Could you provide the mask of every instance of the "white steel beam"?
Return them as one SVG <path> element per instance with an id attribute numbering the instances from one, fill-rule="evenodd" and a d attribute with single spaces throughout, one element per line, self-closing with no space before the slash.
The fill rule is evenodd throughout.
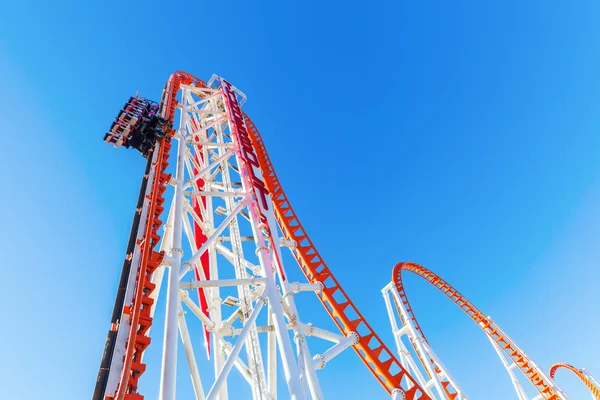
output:
<path id="1" fill-rule="evenodd" d="M 187 196 L 191 196 L 208 197 L 208 196 L 215 197 L 243 197 L 247 196 L 247 192 L 241 191 L 231 191 L 227 192 L 211 191 L 187 191 L 183 193 Z"/>
<path id="2" fill-rule="evenodd" d="M 196 361 L 191 339 L 190 337 L 185 318 L 185 314 L 180 303 L 179 305 L 178 324 L 182 342 L 185 352 L 194 392 L 196 400 L 204 400 L 205 398 L 199 372 Z"/>
<path id="3" fill-rule="evenodd" d="M 191 311 L 199 318 L 210 331 L 214 331 L 216 326 L 215 322 L 211 321 L 209 317 L 199 308 L 189 296 L 187 291 L 181 289 L 180 293 L 181 301 L 188 306 Z"/>
<path id="4" fill-rule="evenodd" d="M 299 321 L 298 325 L 302 332 L 306 336 L 312 336 L 320 338 L 331 342 L 338 343 L 344 340 L 345 338 L 344 336 L 337 333 L 335 333 L 316 327 L 311 323 L 305 324 Z"/>
<path id="5" fill-rule="evenodd" d="M 180 121 L 180 126 L 175 180 L 176 184 L 174 198 L 174 213 L 173 242 L 170 256 L 173 258 L 169 273 L 167 292 L 163 354 L 160 383 L 159 400 L 176 400 L 177 353 L 178 337 L 179 287 L 179 272 L 181 268 L 181 259 L 183 255 L 182 244 L 183 194 L 185 167 L 184 163 L 186 152 L 186 144 L 182 137 L 187 115 L 184 108 Z"/>
<path id="6" fill-rule="evenodd" d="M 236 368 L 244 378 L 249 385 L 253 386 L 253 379 L 249 367 L 237 356 L 234 360 L 234 365 Z M 220 341 L 223 351 L 223 353 L 229 357 L 231 356 L 231 351 L 233 347 L 230 343 L 224 340 Z"/>
<path id="7" fill-rule="evenodd" d="M 221 164 L 225 160 L 234 154 L 234 151 L 230 150 L 218 158 L 213 162 L 201 170 L 194 176 L 185 182 L 184 189 L 187 189 L 192 186 L 192 184 L 202 178 L 213 169 Z"/>
<path id="8" fill-rule="evenodd" d="M 316 354 L 313 358 L 312 366 L 316 369 L 323 369 L 328 362 L 347 348 L 358 343 L 359 337 L 355 332 L 350 332 L 346 338 L 335 344 L 327 350 L 322 354 Z"/>
<path id="9" fill-rule="evenodd" d="M 228 279 L 216 280 L 196 281 L 184 283 L 180 283 L 180 288 L 185 289 L 190 289 L 210 287 L 238 286 L 243 285 L 262 285 L 266 283 L 266 279 L 253 277 L 248 279 Z"/>
<path id="10" fill-rule="evenodd" d="M 277 400 L 277 351 L 276 334 L 272 331 L 268 333 L 267 356 L 268 362 L 267 366 L 268 370 L 267 377 L 267 383 L 268 391 L 273 400 Z M 273 320 L 272 314 L 270 311 L 268 314 L 268 325 L 272 326 Z"/>
<path id="11" fill-rule="evenodd" d="M 236 207 L 227 217 L 214 232 L 202 246 L 199 250 L 195 252 L 191 259 L 184 263 L 184 265 L 188 265 L 188 268 L 183 268 L 179 275 L 179 279 L 182 279 L 186 273 L 193 269 L 193 265 L 197 262 L 201 256 L 213 243 L 223 231 L 231 222 L 239 212 L 244 207 L 246 202 L 246 198 L 240 200 Z"/>
<path id="12" fill-rule="evenodd" d="M 238 356 L 244 344 L 246 337 L 250 331 L 251 326 L 254 324 L 262 307 L 267 301 L 263 299 L 257 302 L 251 314 L 246 322 L 238 339 L 218 376 L 215 381 L 214 385 L 208 393 L 207 400 L 216 400 L 218 391 L 224 382 L 232 368 L 235 360 Z"/>

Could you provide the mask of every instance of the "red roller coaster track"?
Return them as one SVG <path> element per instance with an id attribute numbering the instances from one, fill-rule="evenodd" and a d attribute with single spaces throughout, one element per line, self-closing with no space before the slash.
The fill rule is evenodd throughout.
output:
<path id="1" fill-rule="evenodd" d="M 589 390 L 592 395 L 596 400 L 600 400 L 600 389 L 580 370 L 568 364 L 562 363 L 555 363 L 551 368 L 549 373 L 551 378 L 554 379 L 556 371 L 561 368 L 566 369 L 570 371 L 578 377 L 580 381 L 582 381 Z"/>
<path id="2" fill-rule="evenodd" d="M 423 399 L 430 398 L 422 390 L 411 376 L 404 370 L 391 351 L 381 340 L 352 302 L 318 252 L 302 226 L 284 192 L 270 160 L 260 134 L 250 119 L 246 117 L 247 124 L 258 156 L 265 183 L 273 198 L 278 223 L 286 238 L 293 240 L 298 244 L 294 254 L 299 265 L 310 283 L 320 282 L 325 287 L 319 298 L 327 311 L 340 330 L 345 334 L 352 332 L 362 332 L 358 343 L 354 348 L 361 359 L 374 376 L 390 394 L 393 389 L 400 388 L 404 378 L 414 384 L 411 388 L 405 391 L 407 399 Z M 393 373 L 394 368 L 400 372 Z"/>
<path id="3" fill-rule="evenodd" d="M 420 327 L 408 300 L 402 279 L 402 271 L 411 272 L 422 278 L 432 285 L 445 295 L 455 304 L 459 307 L 491 338 L 502 348 L 506 355 L 510 357 L 544 398 L 550 400 L 561 400 L 556 391 L 533 362 L 528 357 L 496 324 L 487 317 L 472 303 L 456 289 L 432 271 L 418 264 L 405 262 L 400 262 L 393 268 L 392 279 L 403 303 L 414 325 L 425 339 L 424 333 Z"/>

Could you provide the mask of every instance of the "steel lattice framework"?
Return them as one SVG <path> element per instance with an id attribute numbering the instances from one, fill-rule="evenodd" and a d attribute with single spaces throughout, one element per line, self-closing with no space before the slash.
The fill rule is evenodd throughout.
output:
<path id="1" fill-rule="evenodd" d="M 383 291 L 399 353 L 399 360 L 382 341 L 349 298 L 306 233 L 283 190 L 257 128 L 241 108 L 246 99 L 244 94 L 224 79 L 214 75 L 207 83 L 185 72 L 176 72 L 167 81 L 160 104 L 160 121 L 169 125 L 147 154 L 148 160 L 141 187 L 128 246 L 93 400 L 142 400 L 138 384 L 145 371 L 144 354 L 151 342 L 150 335 L 161 285 L 166 285 L 164 328 L 159 400 L 176 399 L 177 354 L 179 341 L 183 347 L 196 399 L 230 399 L 227 379 L 233 368 L 239 372 L 248 386 L 252 399 L 277 399 L 278 359 L 281 365 L 291 399 L 323 399 L 317 372 L 345 349 L 352 347 L 374 377 L 393 399 L 423 400 L 436 398 L 463 400 L 468 398 L 430 347 L 410 307 L 401 279 L 401 271 L 413 272 L 430 282 L 463 309 L 487 334 L 512 378 L 520 400 L 527 398 L 511 370 L 519 368 L 540 393 L 539 398 L 555 400 L 569 398 L 493 322 L 457 291 L 432 272 L 416 264 L 400 263 L 394 269 L 392 282 Z M 304 292 L 314 292 L 342 334 L 315 326 L 301 317 L 296 304 Z M 213 376 L 201 376 L 194 349 L 201 337 L 212 360 Z M 283 252 L 289 252 L 305 276 L 306 282 L 289 282 Z M 308 342 L 318 339 L 331 343 L 326 351 L 314 355 Z M 415 360 L 401 340 L 402 335 L 407 337 L 425 373 L 420 371 Z M 171 186 L 172 198 L 164 225 L 165 198 Z M 193 326 L 201 325 L 204 333 L 193 332 Z M 173 174 L 167 173 L 169 162 L 174 163 Z M 402 327 L 398 326 L 395 315 L 399 315 Z"/>

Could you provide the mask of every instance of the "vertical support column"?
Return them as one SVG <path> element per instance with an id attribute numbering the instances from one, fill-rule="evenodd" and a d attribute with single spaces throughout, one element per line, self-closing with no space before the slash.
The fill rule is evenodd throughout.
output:
<path id="1" fill-rule="evenodd" d="M 252 387 L 253 393 L 253 399 L 265 399 L 267 387 L 262 355 L 256 327 L 250 327 L 250 332 L 247 338 L 246 351 L 248 359 L 248 365 L 253 381 Z M 236 214 L 229 224 L 229 231 L 231 247 L 233 252 L 233 262 L 236 278 L 241 279 L 249 277 L 245 264 L 244 250 L 242 245 L 240 229 L 238 223 L 238 219 Z M 252 295 L 247 285 L 238 286 L 238 294 L 240 310 L 243 314 L 247 314 L 251 309 Z M 225 158 L 221 164 L 221 171 L 222 185 L 226 191 L 234 191 L 231 179 L 229 161 Z M 232 214 L 235 208 L 235 202 L 233 198 L 227 197 L 225 201 L 227 213 Z M 216 131 L 218 142 L 223 142 L 223 134 L 221 128 Z M 223 156 L 227 150 L 223 148 L 218 148 L 219 155 Z"/>
<path id="2" fill-rule="evenodd" d="M 187 89 L 183 88 L 182 93 L 183 105 L 180 120 L 180 127 L 178 131 L 178 151 L 175 184 L 174 204 L 173 239 L 171 252 L 172 262 L 170 268 L 168 282 L 164 338 L 159 395 L 159 400 L 176 400 L 176 381 L 178 334 L 179 292 L 179 274 L 183 252 L 182 243 L 183 194 L 185 179 L 185 155 L 186 145 L 184 132 L 187 118 L 187 109 L 185 105 Z"/>
<path id="3" fill-rule="evenodd" d="M 382 291 L 382 293 L 388 314 L 393 334 L 396 344 L 401 363 L 403 364 L 404 368 L 408 368 L 405 355 L 403 353 L 404 347 L 398 334 L 399 329 L 395 315 L 389 297 L 389 288 L 388 290 L 389 284 Z M 418 382 L 423 386 L 425 382 Z"/>
<path id="4" fill-rule="evenodd" d="M 221 343 L 222 337 L 216 328 L 212 333 L 213 341 L 212 352 L 214 363 L 214 371 L 216 377 L 225 365 L 225 359 Z M 212 320 L 215 324 L 215 326 L 221 326 L 222 322 L 222 317 L 220 299 L 220 289 L 218 286 L 210 287 L 211 298 L 210 309 L 210 315 Z M 210 255 L 210 261 L 211 279 L 215 280 L 219 279 L 217 259 L 217 255 L 214 246 L 211 245 L 208 250 Z M 220 387 L 217 398 L 220 400 L 228 400 L 228 392 L 227 381 Z M 208 204 L 209 210 L 208 214 L 212 225 L 214 228 L 214 224 L 212 215 L 212 201 L 210 198 Z"/>
<path id="5" fill-rule="evenodd" d="M 428 362 L 426 358 L 430 358 L 429 355 L 424 346 L 426 342 L 422 335 L 417 332 L 408 314 L 404 308 L 399 293 L 393 286 L 390 290 L 394 299 L 403 318 L 406 320 L 408 329 L 412 337 L 412 341 L 415 351 L 421 354 L 424 360 L 424 366 L 430 377 L 430 383 L 431 381 L 441 399 L 447 399 L 447 395 L 443 388 L 440 378 L 430 362 Z M 427 384 L 423 389 L 427 390 Z"/>
<path id="6" fill-rule="evenodd" d="M 179 325 L 179 329 L 187 360 L 196 400 L 205 400 L 204 393 L 195 357 L 191 339 L 190 337 L 185 318 L 185 314 L 179 302 L 179 311 L 178 315 Z"/>
<path id="7" fill-rule="evenodd" d="M 294 339 L 296 346 L 296 354 L 298 362 L 298 366 L 300 374 L 300 382 L 302 386 L 303 392 L 305 397 L 310 393 L 309 390 L 307 381 L 305 361 L 304 353 L 302 351 L 301 343 L 304 338 L 300 334 L 295 334 Z"/>
<path id="8" fill-rule="evenodd" d="M 515 375 L 512 370 L 517 365 L 511 362 L 512 365 L 510 365 L 505 356 L 503 352 L 497 343 L 488 335 L 487 336 L 494 349 L 508 373 L 511 379 L 511 382 L 517 394 L 518 400 L 527 400 L 528 398 L 516 376 Z"/>
<path id="9" fill-rule="evenodd" d="M 268 391 L 271 396 L 273 400 L 277 400 L 277 348 L 276 337 L 275 333 L 270 331 L 267 335 L 268 335 L 268 346 L 267 350 L 268 354 Z M 269 308 L 268 317 L 268 325 L 271 326 L 273 322 L 272 314 Z"/>
<path id="10" fill-rule="evenodd" d="M 219 332 L 215 329 L 212 334 L 214 344 L 212 353 L 213 357 L 214 373 L 216 377 L 223 368 L 225 364 L 225 358 L 222 346 L 222 338 Z M 220 289 L 217 285 L 209 289 L 213 300 L 209 304 L 211 317 L 216 326 L 221 326 L 222 322 L 222 313 L 220 299 Z M 215 280 L 219 280 L 219 273 L 217 257 L 217 252 L 214 245 L 211 245 L 208 250 L 209 254 L 210 272 L 211 279 Z M 214 232 L 215 228 L 213 204 L 213 199 L 209 196 L 206 203 L 207 217 L 207 221 L 210 225 L 211 232 Z M 219 390 L 217 399 L 222 400 L 228 400 L 228 392 L 227 381 L 225 381 Z M 222 128 L 220 125 L 215 127 L 217 134 L 217 143 L 224 143 L 222 132 Z M 203 160 L 209 160 L 209 153 L 207 147 L 203 147 Z M 205 131 L 202 137 L 208 140 L 208 137 Z"/>
<path id="11" fill-rule="evenodd" d="M 251 143 L 235 93 L 229 83 L 221 78 L 221 84 L 225 106 L 233 141 L 237 142 L 236 157 L 242 180 L 242 186 L 247 195 L 247 207 L 258 257 L 261 268 L 261 274 L 267 279 L 264 294 L 268 299 L 284 371 L 291 400 L 297 400 L 305 398 L 299 378 L 299 372 L 285 320 L 280 294 L 275 281 L 275 272 L 272 261 L 272 255 L 267 247 L 266 239 L 261 228 L 266 225 L 261 218 L 264 214 L 263 208 L 269 209 L 269 202 L 264 197 L 268 195 L 262 181 L 262 173 L 258 165 L 256 155 L 252 147 Z M 272 226 L 268 229 L 272 231 L 278 227 Z"/>
<path id="12" fill-rule="evenodd" d="M 391 282 L 382 291 L 383 296 L 394 337 L 397 347 L 399 357 L 402 364 L 406 370 L 410 371 L 412 376 L 416 379 L 418 383 L 427 393 L 430 397 L 434 397 L 431 391 L 426 385 L 426 381 L 421 371 L 417 366 L 401 338 L 404 332 L 408 333 L 407 327 L 399 328 L 397 322 L 390 298 L 392 290 L 396 290 Z M 409 382 L 408 388 L 412 387 Z"/>
<path id="13" fill-rule="evenodd" d="M 302 354 L 304 365 L 304 371 L 309 391 L 312 397 L 312 400 L 323 400 L 324 396 L 323 396 L 313 363 L 313 360 L 310 355 L 304 334 L 296 334 L 298 342 L 298 346 Z"/>
<path id="14" fill-rule="evenodd" d="M 262 273 L 267 279 L 265 293 L 268 298 L 279 349 L 281 355 L 284 372 L 288 385 L 289 392 L 291 400 L 297 400 L 304 399 L 304 396 L 301 383 L 300 383 L 298 366 L 295 361 L 295 357 L 285 321 L 279 293 L 274 278 L 274 271 L 269 261 L 269 256 L 265 247 L 259 245 L 258 255 L 262 269 Z M 255 238 L 262 237 L 262 233 L 252 223 L 253 233 Z"/>

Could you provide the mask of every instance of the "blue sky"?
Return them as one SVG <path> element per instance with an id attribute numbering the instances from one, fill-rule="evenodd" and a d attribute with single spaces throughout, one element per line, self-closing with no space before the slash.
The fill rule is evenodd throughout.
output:
<path id="1" fill-rule="evenodd" d="M 418 261 L 447 279 L 494 320 L 546 371 L 553 362 L 566 361 L 600 376 L 598 329 L 600 232 L 600 81 L 599 32 L 600 3 L 544 1 L 442 2 L 346 2 L 343 7 L 323 2 L 198 2 L 174 6 L 158 3 L 20 1 L 4 4 L 0 22 L 0 105 L 4 143 L 2 147 L 4 284 L 0 294 L 2 309 L 0 385 L 7 399 L 79 399 L 91 396 L 108 324 L 144 161 L 134 151 L 114 150 L 101 141 L 123 101 L 136 92 L 156 100 L 171 71 L 185 70 L 207 80 L 214 72 L 228 79 L 248 95 L 245 108 L 260 129 L 282 183 L 305 228 L 351 298 L 390 347 L 393 343 L 380 293 L 397 261 Z M 407 293 L 432 346 L 472 399 L 500 400 L 514 397 L 510 382 L 481 332 L 464 314 L 417 277 L 407 276 Z M 327 398 L 388 398 L 350 352 L 320 374 Z M 582 386 L 561 371 L 558 380 L 576 400 L 588 398 Z M 155 373 L 149 370 L 144 386 L 149 399 L 156 390 Z M 316 302 L 307 301 L 305 309 L 326 320 Z M 189 379 L 182 373 L 181 394 L 189 389 Z M 153 346 L 160 349 L 158 334 Z"/>

